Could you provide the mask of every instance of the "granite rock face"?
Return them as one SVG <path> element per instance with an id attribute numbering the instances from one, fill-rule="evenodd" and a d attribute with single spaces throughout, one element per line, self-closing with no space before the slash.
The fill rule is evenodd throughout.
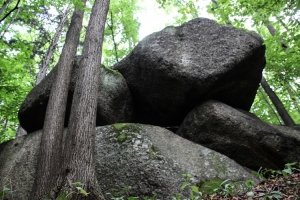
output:
<path id="1" fill-rule="evenodd" d="M 176 27 L 171 26 L 148 36 L 141 41 L 128 56 L 112 67 L 119 71 L 125 78 L 134 100 L 134 106 L 136 113 L 135 122 L 143 123 L 162 126 L 177 126 L 181 123 L 188 112 L 198 104 L 208 99 L 213 99 L 218 100 L 234 107 L 249 110 L 251 106 L 261 79 L 262 71 L 265 65 L 265 47 L 262 40 L 258 35 L 228 26 L 219 25 L 214 21 L 202 18 L 198 18 L 190 21 L 180 26 Z"/>
<path id="2" fill-rule="evenodd" d="M 133 113 L 133 104 L 130 92 L 124 79 L 121 74 L 116 71 L 107 68 L 101 65 L 100 79 L 100 83 L 98 95 L 97 116 L 97 126 L 106 125 L 115 123 L 132 121 Z M 33 88 L 27 96 L 20 108 L 18 115 L 21 126 L 29 133 L 42 129 L 44 121 L 47 105 L 49 98 L 52 82 L 53 84 L 56 74 L 57 68 L 54 68 L 42 81 L 42 82 Z M 79 56 L 73 66 L 71 80 L 69 89 L 65 122 L 65 126 L 67 127 L 71 106 L 74 91 L 79 67 L 79 61 L 80 57 Z"/>
<path id="3" fill-rule="evenodd" d="M 134 124 L 116 124 L 96 128 L 95 153 L 96 173 L 98 181 L 104 194 L 108 193 L 113 188 L 121 188 L 124 186 L 130 186 L 133 188 L 125 195 L 139 197 L 150 197 L 157 193 L 159 199 L 169 199 L 177 193 L 182 193 L 183 198 L 189 196 L 189 191 L 182 192 L 180 188 L 184 180 L 181 174 L 190 174 L 194 177 L 191 180 L 193 184 L 200 184 L 201 181 L 209 180 L 214 178 L 227 179 L 235 181 L 244 181 L 249 179 L 256 180 L 253 175 L 234 161 L 214 151 L 184 139 L 163 128 L 148 125 Z M 41 135 L 41 130 L 16 139 L 0 145 L 0 186 L 5 185 L 10 186 L 12 191 L 10 195 L 17 199 L 30 199 L 30 195 L 36 172 L 37 159 Z M 106 199 L 110 199 L 109 194 Z"/>
<path id="4" fill-rule="evenodd" d="M 270 125 L 262 121 L 252 114 L 245 111 L 238 110 L 220 102 L 211 100 L 199 105 L 190 112 L 185 119 L 176 133 L 177 134 L 189 140 L 205 146 L 231 158 L 240 164 L 254 170 L 258 170 L 260 167 L 272 169 L 282 169 L 286 163 L 296 162 L 300 160 L 300 131 L 293 127 Z"/>

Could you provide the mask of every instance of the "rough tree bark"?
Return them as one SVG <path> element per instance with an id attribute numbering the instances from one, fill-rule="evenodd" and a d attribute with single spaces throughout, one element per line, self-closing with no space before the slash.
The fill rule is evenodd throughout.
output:
<path id="1" fill-rule="evenodd" d="M 56 191 L 50 191 L 55 188 L 61 165 L 62 143 L 66 105 L 67 99 L 72 66 L 76 54 L 80 36 L 80 32 L 82 28 L 82 23 L 84 11 L 76 8 L 72 16 L 71 23 L 68 30 L 64 46 L 60 57 L 57 66 L 58 69 L 56 79 L 52 86 L 46 112 L 45 119 L 41 141 L 40 152 L 38 159 L 37 173 L 32 193 L 32 199 L 42 199 L 48 195 L 53 196 Z M 85 6 L 86 0 L 82 0 Z"/>
<path id="2" fill-rule="evenodd" d="M 262 76 L 261 85 L 267 94 L 270 98 L 280 116 L 283 121 L 285 125 L 292 126 L 296 125 L 295 124 L 293 120 L 290 116 L 289 114 L 278 97 L 275 93 L 271 88 L 264 77 L 263 78 Z"/>
<path id="3" fill-rule="evenodd" d="M 80 199 L 104 199 L 97 182 L 95 174 L 94 157 L 94 147 L 95 135 L 97 100 L 100 77 L 100 70 L 102 47 L 106 19 L 110 1 L 108 0 L 96 0 L 94 4 L 87 29 L 86 36 L 83 46 L 82 58 L 80 64 L 80 75 L 77 80 L 74 93 L 69 123 L 64 149 L 63 178 L 64 176 L 63 191 L 72 191 L 72 182 L 80 182 L 84 184 L 84 189 L 89 193 L 88 197 L 81 196 Z"/>
<path id="4" fill-rule="evenodd" d="M 64 25 L 67 19 L 70 10 L 69 6 L 63 14 L 60 22 L 57 28 L 54 36 L 51 43 L 49 48 L 45 56 L 39 69 L 39 71 L 36 80 L 36 84 L 39 84 L 44 78 L 49 67 L 50 60 L 53 54 L 58 42 L 60 36 Z"/>

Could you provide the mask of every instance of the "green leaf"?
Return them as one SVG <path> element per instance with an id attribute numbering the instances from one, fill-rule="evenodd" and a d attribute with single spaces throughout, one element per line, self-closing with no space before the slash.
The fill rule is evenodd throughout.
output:
<path id="1" fill-rule="evenodd" d="M 181 185 L 181 190 L 184 190 L 188 184 L 188 182 L 183 182 L 182 187 Z"/>
<path id="2" fill-rule="evenodd" d="M 193 192 L 198 194 L 199 192 L 199 188 L 196 186 L 191 186 L 191 188 Z"/>

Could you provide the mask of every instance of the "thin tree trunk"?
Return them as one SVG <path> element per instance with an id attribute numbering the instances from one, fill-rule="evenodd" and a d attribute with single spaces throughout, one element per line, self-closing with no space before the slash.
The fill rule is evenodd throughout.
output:
<path id="1" fill-rule="evenodd" d="M 3 4 L 3 5 L 0 10 L 0 15 L 2 15 L 2 14 L 8 5 L 12 0 L 6 0 Z"/>
<path id="2" fill-rule="evenodd" d="M 266 92 L 269 96 L 272 102 L 276 108 L 284 123 L 289 126 L 294 126 L 295 124 L 295 123 L 287 111 L 278 97 L 270 87 L 264 77 L 262 77 L 262 79 L 261 84 Z M 267 24 L 269 25 L 266 25 L 271 35 L 274 36 L 276 32 L 276 30 L 271 24 Z M 287 49 L 287 45 L 282 42 L 280 42 L 282 47 Z M 266 24 L 265 21 L 264 23 Z"/>
<path id="3" fill-rule="evenodd" d="M 53 54 L 58 42 L 60 36 L 64 25 L 68 17 L 68 16 L 70 9 L 69 7 L 68 7 L 62 17 L 60 22 L 58 26 L 55 34 L 53 38 L 49 48 L 43 60 L 36 79 L 36 84 L 39 84 L 44 78 L 49 67 L 50 60 Z"/>
<path id="4" fill-rule="evenodd" d="M 261 84 L 265 91 L 268 95 L 275 107 L 281 118 L 285 124 L 286 125 L 290 126 L 294 126 L 295 124 L 294 122 L 280 100 L 275 93 L 271 88 L 264 77 L 262 77 Z"/>
<path id="5" fill-rule="evenodd" d="M 280 118 L 276 112 L 273 108 L 269 101 L 268 100 L 266 96 L 262 90 L 260 86 L 259 89 L 259 91 L 261 94 L 263 98 L 270 108 L 280 124 L 282 124 L 281 120 L 280 119 Z"/>
<path id="6" fill-rule="evenodd" d="M 110 13 L 111 21 L 111 25 L 110 25 L 107 23 L 108 26 L 111 30 L 113 43 L 115 51 L 115 55 L 117 63 L 119 61 L 117 49 L 117 45 L 115 39 L 115 37 L 113 29 L 113 15 L 111 11 Z"/>
<path id="7" fill-rule="evenodd" d="M 57 183 L 57 179 L 60 171 L 62 150 L 62 138 L 63 134 L 65 113 L 70 79 L 72 66 L 76 54 L 80 36 L 80 32 L 82 28 L 82 23 L 84 11 L 77 8 L 75 8 L 67 34 L 65 43 L 60 57 L 57 66 L 58 69 L 56 79 L 53 84 L 51 90 L 45 118 L 41 141 L 40 152 L 38 159 L 37 173 L 31 199 L 43 199 L 46 195 L 55 196 L 57 191 L 52 190 Z M 85 6 L 86 0 L 82 0 Z"/>
<path id="8" fill-rule="evenodd" d="M 86 198 L 83 196 L 79 199 L 104 199 L 101 191 L 98 185 L 95 173 L 94 158 L 94 145 L 95 137 L 96 115 L 98 90 L 100 78 L 100 70 L 102 46 L 104 34 L 105 23 L 109 5 L 109 0 L 96 0 L 93 7 L 83 47 L 82 58 L 80 65 L 80 70 L 74 93 L 66 141 L 64 148 L 64 159 L 63 172 L 65 172 L 64 186 L 63 191 L 70 191 L 72 182 L 80 182 L 84 184 L 84 189 L 90 193 Z"/>

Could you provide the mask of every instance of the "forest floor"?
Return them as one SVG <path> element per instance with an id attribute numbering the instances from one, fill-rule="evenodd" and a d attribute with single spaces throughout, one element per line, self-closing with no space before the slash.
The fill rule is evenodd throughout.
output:
<path id="1" fill-rule="evenodd" d="M 248 191 L 248 193 L 242 192 L 244 193 L 235 192 L 235 194 L 230 194 L 229 196 L 230 191 L 228 189 L 226 192 L 225 187 L 221 194 L 205 195 L 203 199 L 208 200 L 208 199 L 213 200 L 245 200 L 243 199 L 252 200 L 265 200 L 270 199 L 293 200 L 300 200 L 300 173 L 294 173 L 294 174 L 272 178 L 265 180 L 263 180 L 258 184 L 252 188 L 252 192 Z"/>

